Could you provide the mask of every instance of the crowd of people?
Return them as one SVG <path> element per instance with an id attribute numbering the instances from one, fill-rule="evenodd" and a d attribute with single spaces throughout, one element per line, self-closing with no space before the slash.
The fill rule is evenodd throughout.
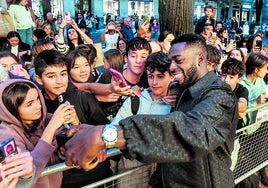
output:
<path id="1" fill-rule="evenodd" d="M 246 108 L 265 103 L 268 97 L 265 91 L 267 69 L 268 47 L 262 43 L 263 33 L 259 32 L 252 35 L 244 34 L 243 29 L 237 27 L 236 34 L 229 34 L 223 23 L 212 18 L 213 9 L 210 5 L 205 7 L 205 16 L 198 21 L 195 27 L 195 33 L 190 33 L 177 37 L 170 31 L 161 31 L 156 19 L 141 19 L 135 33 L 130 16 L 107 21 L 106 26 L 99 39 L 107 45 L 99 54 L 89 33 L 98 20 L 87 14 L 77 13 L 77 19 L 72 19 L 66 15 L 55 21 L 51 12 L 47 13 L 47 19 L 39 18 L 35 20 L 25 0 L 19 0 L 9 6 L 8 10 L 14 22 L 16 31 L 11 31 L 0 41 L 0 143 L 11 137 L 15 139 L 18 154 L 8 156 L 0 165 L 0 187 L 80 187 L 103 179 L 130 168 L 148 164 L 148 168 L 121 179 L 117 183 L 118 187 L 164 187 L 234 187 L 234 180 L 231 165 L 231 155 L 234 145 L 235 131 L 254 121 L 246 112 Z M 63 162 L 76 168 L 40 177 L 44 167 Z M 106 158 L 106 149 L 118 147 L 123 153 L 118 157 Z M 101 73 L 95 66 L 102 51 L 104 68 Z M 64 135 L 69 141 L 60 149 L 62 142 L 59 135 Z M 118 72 L 120 80 L 113 76 L 111 69 Z M 258 180 L 258 185 L 266 184 Z M 110 186 L 115 182 L 109 182 L 106 186 Z M 175 91 L 171 90 L 171 82 Z M 258 178 L 260 174 L 253 174 Z"/>

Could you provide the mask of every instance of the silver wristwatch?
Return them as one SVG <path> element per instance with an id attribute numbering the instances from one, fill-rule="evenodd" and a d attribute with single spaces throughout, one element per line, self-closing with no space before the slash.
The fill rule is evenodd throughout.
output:
<path id="1" fill-rule="evenodd" d="M 118 135 L 118 131 L 117 127 L 111 124 L 106 124 L 103 130 L 101 135 L 106 146 L 106 148 L 113 148 L 115 145 L 117 141 Z"/>

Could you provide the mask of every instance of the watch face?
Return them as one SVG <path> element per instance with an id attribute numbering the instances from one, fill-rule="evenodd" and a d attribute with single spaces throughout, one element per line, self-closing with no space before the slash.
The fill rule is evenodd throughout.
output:
<path id="1" fill-rule="evenodd" d="M 109 128 L 105 130 L 103 134 L 103 136 L 105 139 L 106 140 L 109 142 L 114 141 L 117 139 L 117 130 L 116 130 L 112 128 Z"/>

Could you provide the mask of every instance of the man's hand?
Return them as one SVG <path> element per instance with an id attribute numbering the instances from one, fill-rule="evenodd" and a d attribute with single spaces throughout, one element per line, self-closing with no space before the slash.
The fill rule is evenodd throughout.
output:
<path id="1" fill-rule="evenodd" d="M 103 131 L 104 126 L 99 126 L 83 125 L 66 144 L 66 160 L 65 162 L 67 166 L 78 166 L 82 168 L 86 171 L 88 171 L 94 168 L 98 165 L 99 162 L 101 162 L 106 159 L 105 155 L 103 155 L 103 150 L 104 152 L 105 147 L 104 143 L 101 137 L 102 129 Z"/>

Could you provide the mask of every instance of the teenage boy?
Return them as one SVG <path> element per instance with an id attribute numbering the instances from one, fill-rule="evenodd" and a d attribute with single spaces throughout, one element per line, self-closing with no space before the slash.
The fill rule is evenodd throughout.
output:
<path id="1" fill-rule="evenodd" d="M 126 51 L 125 62 L 126 60 L 126 68 L 124 69 L 122 74 L 128 83 L 129 86 L 123 88 L 119 87 L 121 81 L 115 82 L 110 83 L 112 84 L 94 83 L 80 83 L 75 85 L 80 89 L 86 91 L 90 91 L 94 93 L 99 101 L 107 102 L 107 98 L 109 98 L 108 94 L 112 94 L 127 95 L 131 94 L 131 86 L 136 85 L 140 87 L 147 88 L 148 86 L 146 75 L 144 72 L 144 63 L 148 56 L 151 54 L 152 50 L 149 42 L 143 38 L 135 37 L 128 44 Z M 115 101 L 119 98 L 115 99 L 108 102 Z"/>
<path id="2" fill-rule="evenodd" d="M 213 7 L 211 5 L 207 5 L 207 7 L 206 5 L 204 9 L 205 15 L 206 16 L 201 17 L 198 21 L 195 27 L 195 33 L 197 34 L 201 34 L 201 32 L 202 32 L 205 25 L 212 25 L 213 29 L 215 24 L 215 19 L 212 18 L 213 12 Z"/>
<path id="3" fill-rule="evenodd" d="M 145 68 L 147 73 L 147 77 L 149 88 L 143 90 L 139 98 L 128 97 L 125 101 L 115 117 L 112 122 L 114 124 L 118 124 L 119 121 L 127 117 L 137 114 L 155 114 L 164 115 L 170 113 L 172 107 L 166 103 L 161 99 L 167 95 L 169 83 L 172 81 L 173 77 L 169 68 L 171 61 L 169 60 L 167 55 L 161 52 L 157 52 L 150 55 L 146 61 Z M 140 170 L 128 176 L 124 177 L 119 180 L 118 187 L 121 188 L 126 187 L 130 188 L 139 187 L 142 181 L 144 185 L 148 185 L 149 180 L 151 171 L 150 165 L 148 168 Z M 135 160 L 129 160 L 122 156 L 118 164 L 118 170 L 119 172 L 139 166 L 145 164 Z M 132 102 L 137 98 L 138 102 Z"/>
<path id="4" fill-rule="evenodd" d="M 138 85 L 140 87 L 147 88 L 148 84 L 146 74 L 144 70 L 145 64 L 145 62 L 152 51 L 150 44 L 146 39 L 138 37 L 136 37 L 130 41 L 127 47 L 126 52 L 127 56 L 125 56 L 126 65 L 126 69 L 123 70 L 123 75 L 126 80 L 130 86 Z"/>
<path id="5" fill-rule="evenodd" d="M 145 63 L 146 60 L 151 53 L 152 49 L 149 43 L 146 39 L 138 37 L 136 37 L 129 42 L 126 52 L 127 56 L 125 58 L 126 63 L 126 67 L 122 72 L 122 74 L 128 85 L 133 87 L 132 88 L 133 92 L 137 95 L 139 95 L 141 91 L 140 88 L 148 88 L 148 83 L 146 75 L 146 72 L 144 71 Z M 123 103 L 126 97 L 121 97 L 115 102 L 110 102 L 102 103 L 103 108 L 107 116 L 111 119 L 114 117 Z"/>
<path id="6" fill-rule="evenodd" d="M 76 112 L 81 123 L 85 123 L 90 124 L 97 125 L 109 122 L 104 113 L 99 103 L 93 95 L 87 92 L 81 91 L 76 88 L 72 83 L 68 81 L 67 67 L 65 63 L 65 59 L 63 55 L 59 52 L 55 50 L 45 50 L 37 55 L 34 62 L 35 62 L 36 80 L 39 84 L 43 85 L 43 91 L 48 113 L 49 112 L 53 114 L 59 103 L 58 97 L 59 98 L 64 101 L 68 101 L 72 105 L 74 105 Z M 80 187 L 107 177 L 111 175 L 110 164 L 108 160 L 107 160 L 102 163 L 100 163 L 97 169 L 92 171 L 86 172 L 82 170 L 73 169 L 63 172 L 63 176 L 62 187 Z"/>
<path id="7" fill-rule="evenodd" d="M 221 56 L 220 52 L 215 46 L 211 45 L 207 45 L 208 53 L 208 60 L 207 65 L 208 71 L 213 71 L 217 74 L 218 74 L 217 65 L 221 64 L 220 63 Z"/>
<path id="8" fill-rule="evenodd" d="M 247 88 L 240 84 L 239 84 L 242 79 L 242 76 L 245 71 L 245 65 L 244 63 L 233 58 L 228 58 L 228 59 L 224 61 L 221 67 L 221 71 L 222 71 L 221 77 L 222 81 L 223 81 L 230 85 L 231 88 L 235 94 L 238 100 L 238 101 L 239 120 L 237 129 L 242 128 L 242 118 L 246 115 L 246 111 L 248 103 L 248 92 Z"/>

